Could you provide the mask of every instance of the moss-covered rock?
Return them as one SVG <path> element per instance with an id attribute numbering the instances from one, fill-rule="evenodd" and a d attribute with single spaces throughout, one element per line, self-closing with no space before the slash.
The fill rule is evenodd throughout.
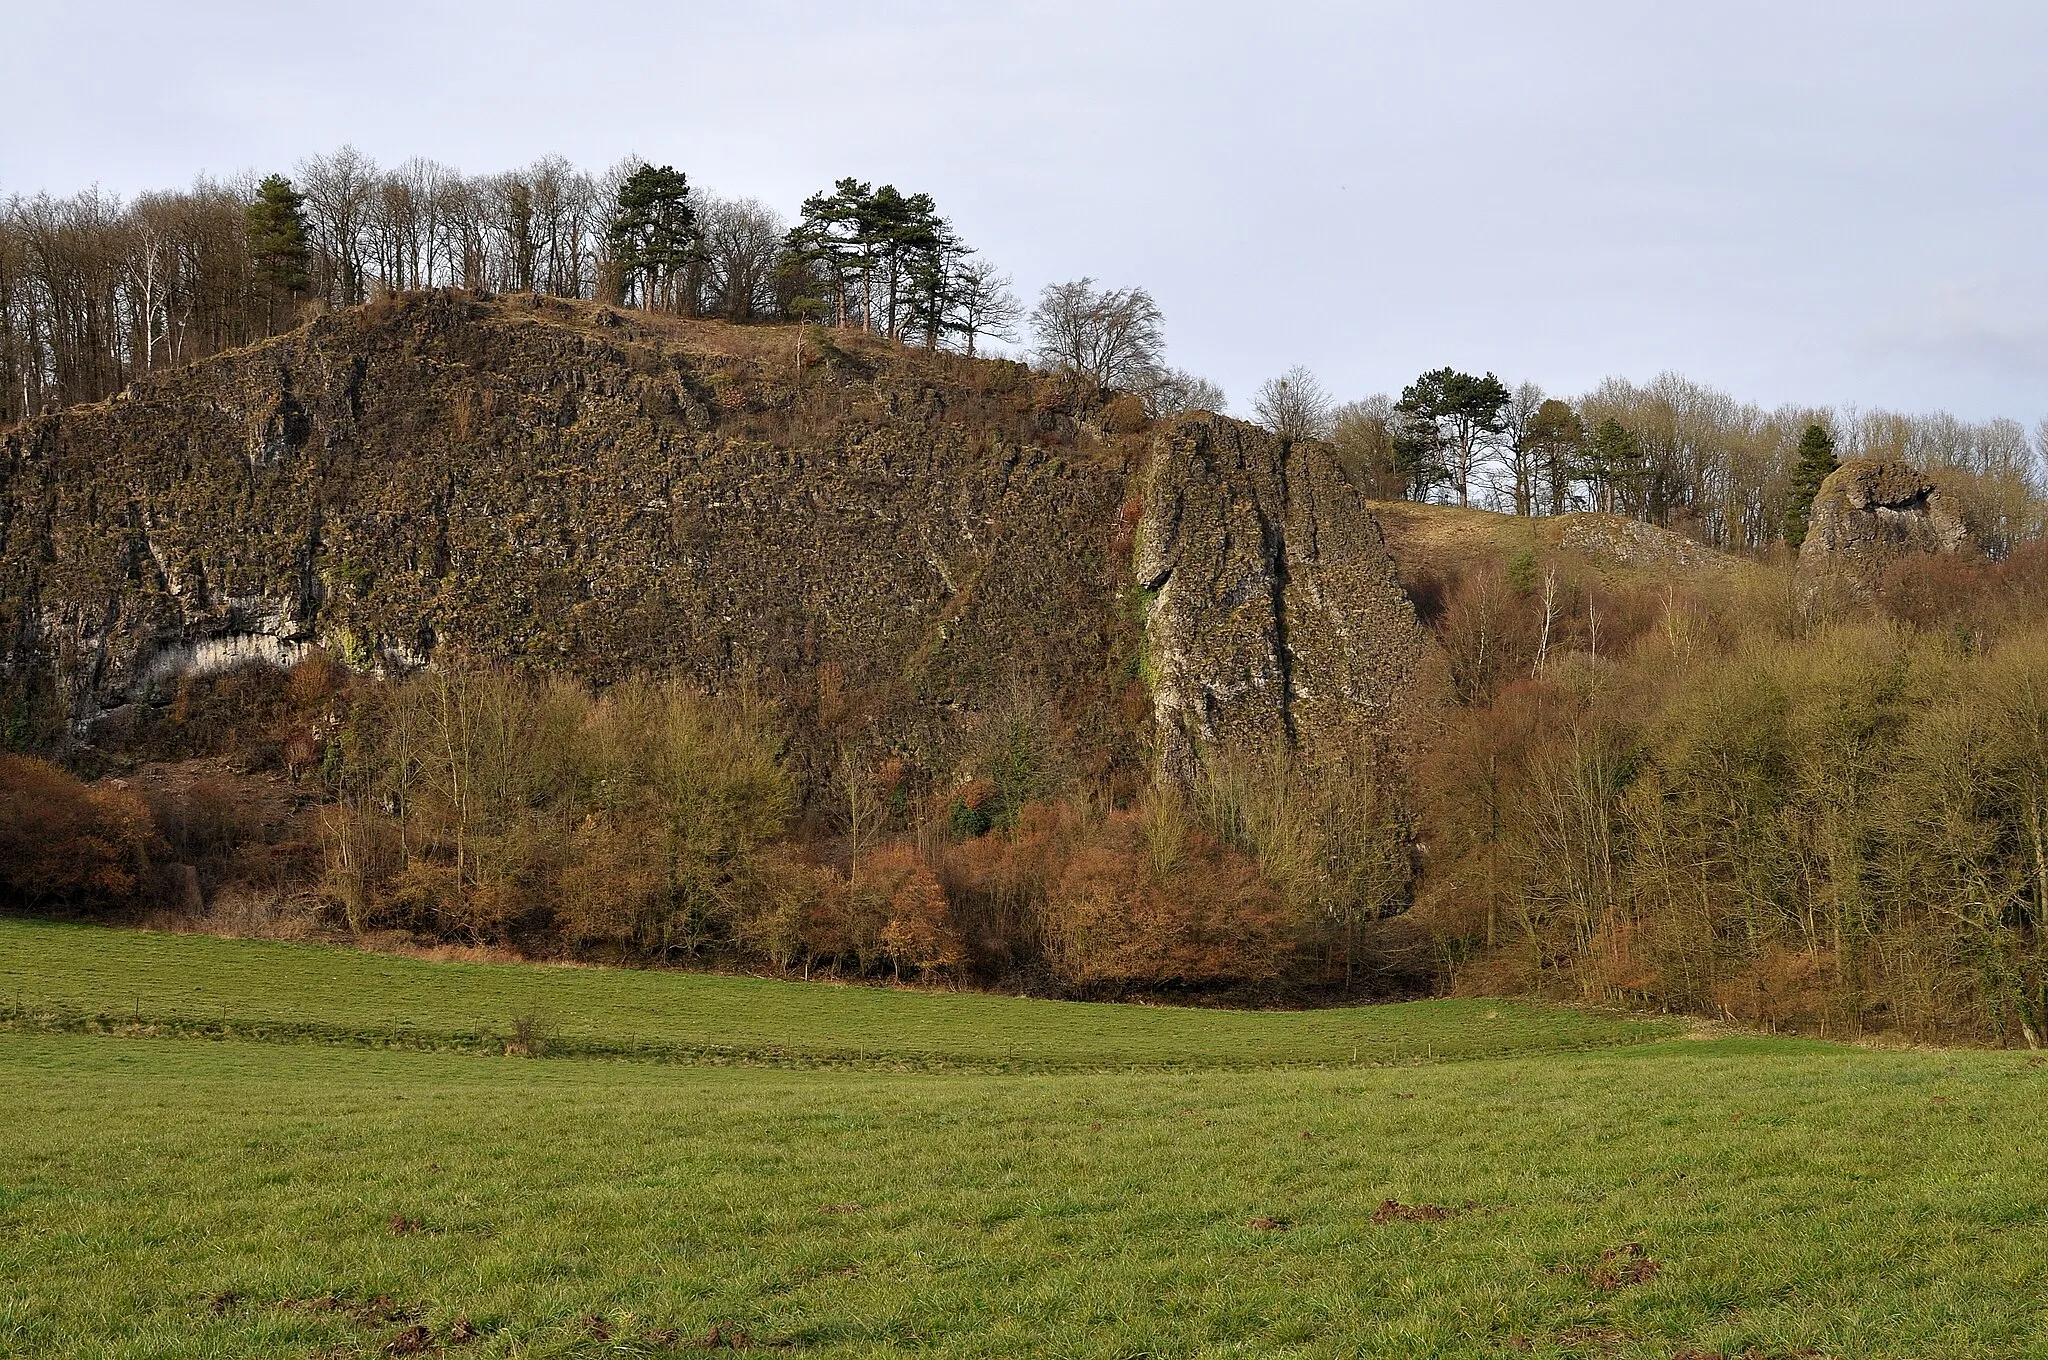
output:
<path id="1" fill-rule="evenodd" d="M 1957 552 L 1970 538 L 1962 511 L 1931 477 L 1911 465 L 1896 460 L 1854 459 L 1841 465 L 1826 478 L 1816 494 L 1797 566 L 1808 597 L 1825 592 L 1865 593 L 1876 584 L 1886 567 L 1903 556 Z"/>

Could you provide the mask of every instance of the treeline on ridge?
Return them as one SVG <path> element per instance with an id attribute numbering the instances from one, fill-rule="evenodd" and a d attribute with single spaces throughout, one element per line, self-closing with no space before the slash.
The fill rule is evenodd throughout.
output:
<path id="1" fill-rule="evenodd" d="M 1554 396 L 1530 381 L 1511 387 L 1491 373 L 1476 376 L 1448 368 L 1423 373 L 1396 398 L 1384 394 L 1341 403 L 1303 366 L 1260 386 L 1252 404 L 1258 421 L 1283 437 L 1327 439 L 1365 492 L 1379 499 L 1455 503 L 1529 517 L 1599 510 L 1658 525 L 1720 550 L 1760 556 L 1800 546 L 1802 514 L 1819 483 L 1810 473 L 1816 439 L 1823 445 L 1822 475 L 1840 459 L 1902 460 L 1931 474 L 1960 508 L 1980 549 L 1995 556 L 2044 532 L 2044 460 L 2048 460 L 2048 419 L 2032 435 L 2015 419 L 1970 422 L 1946 413 L 1859 412 L 1795 405 L 1768 410 L 1669 372 L 1644 385 L 1613 377 L 1575 399 Z"/>
<path id="2" fill-rule="evenodd" d="M 421 157 L 385 169 L 349 147 L 303 160 L 290 176 L 196 181 L 189 190 L 145 193 L 126 203 L 93 189 L 69 197 L 15 196 L 0 203 L 0 424 L 118 392 L 136 377 L 293 328 L 314 311 L 435 285 L 593 299 L 733 322 L 817 321 L 972 354 L 984 338 L 1017 341 L 1027 313 L 1006 276 L 969 246 L 929 195 L 846 177 L 800 203 L 794 223 L 759 199 L 708 194 L 678 170 L 630 157 L 596 175 L 554 156 L 496 175 L 467 175 Z M 1574 398 L 1447 367 L 1423 372 L 1399 394 L 1341 401 L 1299 365 L 1257 389 L 1250 411 L 1275 434 L 1328 439 L 1362 488 L 1373 497 L 1477 505 L 1526 516 L 1599 509 L 1656 524 L 1722 550 L 1758 554 L 1797 544 L 1801 442 L 1820 428 L 1838 457 L 1900 458 L 1935 475 L 1966 513 L 1978 545 L 1994 554 L 2039 533 L 2048 421 L 2031 437 L 2020 422 L 1791 405 L 1768 410 L 1669 372 L 1644 385 L 1615 377 Z M 1226 406 L 1218 386 L 1166 364 L 1161 310 L 1145 288 L 1098 288 L 1088 278 L 1046 286 L 1028 315 L 1035 361 L 1093 386 L 1134 394 L 1152 417 Z"/>
<path id="3" fill-rule="evenodd" d="M 293 328 L 320 309 L 358 304 L 385 293 L 441 286 L 590 298 L 736 322 L 825 320 L 920 344 L 973 348 L 981 336 L 1011 336 L 1020 312 L 1007 278 L 965 244 L 929 196 L 845 177 L 804 202 L 794 225 L 759 199 L 706 194 L 675 169 L 630 158 L 595 176 L 556 156 L 501 175 L 470 176 L 419 157 L 387 169 L 346 147 L 302 161 L 292 176 L 197 181 L 187 190 L 145 193 L 126 203 L 95 189 L 61 198 L 45 194 L 0 200 L 0 424 L 116 393 L 140 374 L 192 361 Z"/>

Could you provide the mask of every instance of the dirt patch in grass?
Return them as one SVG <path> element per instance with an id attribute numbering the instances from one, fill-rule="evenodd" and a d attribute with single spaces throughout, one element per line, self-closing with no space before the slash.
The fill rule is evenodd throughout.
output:
<path id="1" fill-rule="evenodd" d="M 1394 1199 L 1388 1197 L 1375 1209 L 1370 1220 L 1374 1225 L 1384 1225 L 1395 1222 L 1429 1222 L 1446 1221 L 1478 1206 L 1471 1203 L 1456 1207 L 1437 1204 L 1423 1204 L 1405 1205 Z"/>
<path id="2" fill-rule="evenodd" d="M 1594 1288 L 1607 1292 L 1650 1282 L 1662 1272 L 1662 1264 L 1650 1256 L 1640 1243 L 1630 1242 L 1603 1252 L 1599 1262 L 1586 1272 L 1586 1282 Z"/>
<path id="3" fill-rule="evenodd" d="M 429 1328 L 422 1324 L 414 1324 L 402 1330 L 384 1344 L 383 1353 L 389 1356 L 405 1356 L 425 1354 L 433 1349 L 433 1340 Z"/>

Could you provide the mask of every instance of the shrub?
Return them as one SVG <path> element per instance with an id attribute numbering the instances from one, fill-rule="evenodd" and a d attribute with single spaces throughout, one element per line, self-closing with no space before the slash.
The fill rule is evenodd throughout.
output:
<path id="1" fill-rule="evenodd" d="M 355 929 L 397 925 L 481 942 L 548 928 L 570 943 L 647 957 L 689 956 L 730 937 L 760 884 L 754 857 L 786 832 L 796 799 L 768 706 L 745 695 L 713 700 L 674 683 L 626 682 L 598 696 L 569 681 L 542 682 L 490 671 L 454 669 L 424 674 L 373 693 L 339 736 L 341 797 L 323 820 L 329 888 Z"/>
<path id="2" fill-rule="evenodd" d="M 1247 985 L 1273 981 L 1291 959 L 1295 934 L 1284 902 L 1260 877 L 1249 860 L 1199 831 L 1189 831 L 1165 854 L 1153 833 L 1164 813 L 1155 805 L 1089 819 L 1069 817 L 1067 840 L 1057 873 L 1046 885 L 1043 932 L 1049 964 L 1063 984 L 1083 992 L 1116 992 L 1134 987 Z"/>
<path id="3" fill-rule="evenodd" d="M 967 960 L 963 941 L 953 919 L 948 898 L 939 880 L 908 845 L 891 845 L 870 858 L 861 871 L 866 884 L 871 884 L 878 898 L 887 893 L 888 917 L 880 936 L 880 945 L 900 975 L 905 964 L 921 975 L 957 968 Z"/>
<path id="4" fill-rule="evenodd" d="M 151 887 L 152 866 L 164 849 L 147 807 L 137 795 L 120 787 L 90 787 L 46 761 L 0 752 L 0 901 L 22 910 L 98 914 L 133 908 Z"/>

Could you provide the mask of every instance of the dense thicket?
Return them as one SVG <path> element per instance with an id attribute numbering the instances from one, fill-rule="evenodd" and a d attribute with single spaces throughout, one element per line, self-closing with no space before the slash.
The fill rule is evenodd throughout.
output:
<path id="1" fill-rule="evenodd" d="M 0 901 L 42 912 L 98 914 L 131 910 L 155 888 L 153 872 L 163 846 L 149 810 L 137 796 L 119 787 L 91 787 L 44 761 L 0 751 Z"/>
<path id="2" fill-rule="evenodd" d="M 1966 1036 L 2038 1043 L 2048 1011 L 2048 552 L 2036 543 L 2004 561 L 1913 558 L 1891 569 L 1873 616 L 1812 620 L 1774 584 L 1632 594 L 1484 572 L 1461 584 L 1440 620 L 1460 698 L 1422 764 L 1423 841 L 1431 866 L 1420 902 L 1452 965 L 1499 985 L 1844 1033 L 1888 1027 L 1926 1038 Z"/>
<path id="3" fill-rule="evenodd" d="M 1339 781 L 1308 782 L 1281 757 L 1216 770 L 1194 797 L 1156 791 L 1116 806 L 1084 784 L 1050 775 L 1042 746 L 1058 734 L 1012 722 L 962 784 L 917 793 L 902 760 L 868 761 L 852 750 L 809 800 L 802 799 L 775 708 L 746 693 L 711 699 L 672 683 L 627 682 L 597 695 L 574 683 L 451 668 L 390 685 L 361 685 L 326 747 L 321 769 L 334 797 L 321 816 L 327 895 L 352 931 L 400 929 L 435 937 L 668 962 L 744 956 L 778 967 L 862 975 L 1036 977 L 1065 992 L 1379 981 L 1386 962 L 1368 933 L 1406 894 L 1406 829 L 1364 764 Z"/>
<path id="4" fill-rule="evenodd" d="M 257 667 L 188 680 L 128 738 L 131 750 L 216 771 L 174 787 L 88 786 L 45 762 L 10 755 L 0 762 L 0 907 L 106 915 L 191 910 L 196 895 L 230 928 L 301 934 L 321 928 L 626 961 L 745 964 L 813 973 L 998 982 L 1089 996 L 1165 990 L 1256 992 L 1408 988 L 1427 983 L 1428 950 L 1386 923 L 1407 904 L 1410 834 L 1391 770 L 1368 757 L 1312 773 L 1280 752 L 1215 763 L 1192 791 L 1109 789 L 1079 772 L 1058 719 L 1028 706 L 999 721 L 953 781 L 849 741 L 830 769 L 805 772 L 793 757 L 789 711 L 749 692 L 710 697 L 675 682 L 626 681 L 598 692 L 574 682 L 453 664 L 394 682 L 362 677 L 317 654 L 288 673 Z M 225 765 L 286 775 L 309 805 L 267 826 L 262 780 L 226 776 Z"/>

